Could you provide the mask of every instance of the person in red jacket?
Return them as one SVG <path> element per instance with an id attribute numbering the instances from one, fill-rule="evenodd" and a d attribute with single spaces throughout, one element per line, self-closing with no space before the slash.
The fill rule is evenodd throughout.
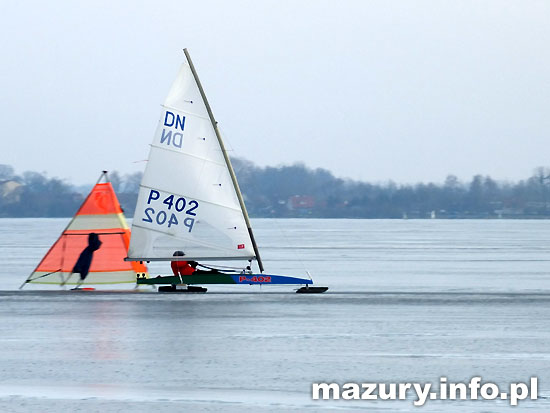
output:
<path id="1" fill-rule="evenodd" d="M 181 281 L 181 276 L 186 275 L 190 275 L 194 273 L 196 269 L 191 265 L 195 263 L 188 261 L 182 260 L 184 261 L 172 261 L 171 266 L 174 276 L 179 276 Z M 175 251 L 173 256 L 185 256 L 184 251 Z"/>

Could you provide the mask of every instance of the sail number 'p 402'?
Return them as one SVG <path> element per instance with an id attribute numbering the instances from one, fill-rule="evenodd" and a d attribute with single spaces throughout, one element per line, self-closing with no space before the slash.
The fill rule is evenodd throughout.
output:
<path id="1" fill-rule="evenodd" d="M 169 229 L 172 225 L 182 225 L 188 228 L 188 231 L 191 232 L 195 221 L 196 211 L 200 204 L 195 200 L 188 201 L 182 197 L 177 197 L 172 194 L 168 195 L 161 200 L 161 195 L 159 191 L 154 190 L 150 190 L 147 201 L 147 205 L 153 205 L 150 207 L 146 207 L 144 211 L 144 217 L 142 221 L 162 226 L 166 225 Z"/>

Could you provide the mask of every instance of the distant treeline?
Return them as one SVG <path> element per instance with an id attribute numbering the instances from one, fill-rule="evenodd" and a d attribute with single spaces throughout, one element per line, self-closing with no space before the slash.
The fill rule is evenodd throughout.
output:
<path id="1" fill-rule="evenodd" d="M 75 187 L 58 178 L 48 178 L 46 174 L 29 171 L 17 176 L 10 165 L 0 165 L 0 217 L 69 217 L 74 215 L 94 184 Z M 127 216 L 131 217 L 134 210 L 142 174 L 136 173 L 122 176 L 116 171 L 109 174 L 109 178 L 116 192 L 123 209 L 127 212 Z"/>
<path id="2" fill-rule="evenodd" d="M 498 182 L 487 176 L 476 175 L 468 182 L 462 182 L 450 174 L 442 184 L 431 184 L 401 185 L 393 183 L 375 184 L 337 178 L 325 169 L 311 169 L 302 164 L 274 167 L 259 167 L 248 161 L 240 159 L 232 159 L 249 214 L 254 217 L 373 218 L 550 218 L 550 169 L 542 167 L 536 168 L 532 176 L 516 183 Z M 36 172 L 26 172 L 17 176 L 9 165 L 0 165 L 0 217 L 66 217 L 74 214 L 92 185 L 77 188 L 58 178 L 51 178 Z M 128 218 L 133 215 L 142 173 L 122 175 L 115 171 L 109 175 L 120 202 Z"/>

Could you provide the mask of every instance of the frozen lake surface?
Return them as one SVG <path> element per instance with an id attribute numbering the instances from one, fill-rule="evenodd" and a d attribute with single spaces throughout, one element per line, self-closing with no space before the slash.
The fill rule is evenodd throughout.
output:
<path id="1" fill-rule="evenodd" d="M 0 411 L 20 412 L 99 411 L 281 412 L 288 411 L 353 411 L 500 412 L 505 411 L 550 412 L 550 221 L 331 220 L 253 220 L 253 225 L 267 270 L 274 273 L 302 275 L 308 269 L 317 284 L 331 287 L 326 295 L 297 295 L 289 288 L 215 286 L 202 296 L 147 293 L 43 291 L 29 285 L 22 292 L 17 289 L 67 224 L 67 219 L 0 219 L 0 279 L 2 283 L 0 315 Z M 429 401 L 422 407 L 413 407 L 413 398 L 401 401 L 312 401 L 312 382 L 432 382 L 436 387 L 442 375 L 450 382 L 467 382 L 475 375 L 506 388 L 510 382 L 527 382 L 532 375 L 539 378 L 539 401 L 522 400 L 516 408 L 509 407 L 507 401 Z M 151 274 L 166 272 L 165 263 L 150 267 Z"/>

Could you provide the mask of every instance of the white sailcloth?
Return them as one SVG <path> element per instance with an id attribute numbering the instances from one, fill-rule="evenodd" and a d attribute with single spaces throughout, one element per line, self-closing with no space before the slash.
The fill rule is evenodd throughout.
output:
<path id="1" fill-rule="evenodd" d="M 255 256 L 251 240 L 232 180 L 204 102 L 189 65 L 184 62 L 164 104 L 151 148 L 148 161 L 141 184 L 132 229 L 132 234 L 128 254 L 128 258 L 143 260 L 173 259 L 173 253 L 178 250 L 184 251 L 187 259 L 227 259 L 238 258 L 249 259 Z"/>

